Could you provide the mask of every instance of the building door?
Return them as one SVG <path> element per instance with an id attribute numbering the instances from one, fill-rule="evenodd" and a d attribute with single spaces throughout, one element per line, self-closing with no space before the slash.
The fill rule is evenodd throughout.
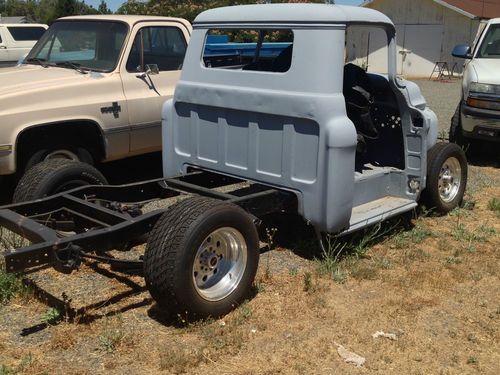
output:
<path id="1" fill-rule="evenodd" d="M 403 39 L 398 39 L 398 45 L 403 47 L 398 49 L 398 72 L 406 77 L 414 78 L 423 77 L 429 77 L 433 69 L 436 62 L 440 61 L 444 26 L 442 25 L 398 25 L 398 31 L 402 29 Z"/>

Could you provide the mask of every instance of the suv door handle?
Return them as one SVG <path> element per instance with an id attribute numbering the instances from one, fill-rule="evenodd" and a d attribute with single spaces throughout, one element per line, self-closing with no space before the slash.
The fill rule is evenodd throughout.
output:
<path id="1" fill-rule="evenodd" d="M 7 49 L 7 47 L 5 46 L 0 46 L 0 49 Z"/>

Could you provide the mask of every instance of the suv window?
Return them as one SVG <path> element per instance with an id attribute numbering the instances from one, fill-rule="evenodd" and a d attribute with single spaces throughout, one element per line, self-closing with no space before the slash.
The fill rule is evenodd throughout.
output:
<path id="1" fill-rule="evenodd" d="M 292 30 L 286 29 L 273 30 L 255 29 L 212 29 L 208 31 L 204 46 L 203 59 L 204 66 L 208 68 L 217 68 L 274 72 L 287 72 L 291 66 L 293 45 L 293 34 Z"/>
<path id="2" fill-rule="evenodd" d="M 494 24 L 489 27 L 484 38 L 478 53 L 478 58 L 500 58 L 500 24 Z"/>
<path id="3" fill-rule="evenodd" d="M 14 40 L 19 41 L 36 41 L 43 35 L 46 30 L 42 27 L 31 27 L 14 26 L 10 27 L 6 27 L 12 36 Z"/>
<path id="4" fill-rule="evenodd" d="M 150 64 L 156 64 L 160 71 L 169 71 L 181 69 L 187 45 L 183 34 L 179 28 L 175 27 L 155 26 L 141 28 L 136 35 L 127 63 L 126 68 L 128 72 L 140 72 L 145 70 L 145 65 Z"/>

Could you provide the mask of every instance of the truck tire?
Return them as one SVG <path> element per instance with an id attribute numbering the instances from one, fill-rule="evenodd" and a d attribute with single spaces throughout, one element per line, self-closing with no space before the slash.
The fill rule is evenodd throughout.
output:
<path id="1" fill-rule="evenodd" d="M 462 203 L 467 181 L 467 160 L 464 152 L 457 144 L 451 143 L 437 143 L 428 151 L 427 166 L 427 181 L 425 190 L 422 193 L 423 203 L 429 208 L 433 208 L 438 212 L 444 214 L 452 210 Z"/>
<path id="2" fill-rule="evenodd" d="M 37 199 L 75 188 L 80 186 L 91 185 L 100 185 L 107 184 L 107 180 L 97 169 L 86 163 L 63 159 L 51 159 L 37 164 L 27 171 L 22 177 L 14 191 L 13 202 L 15 203 Z"/>
<path id="3" fill-rule="evenodd" d="M 30 169 L 35 165 L 43 161 L 55 159 L 62 159 L 76 161 L 80 161 L 88 164 L 93 165 L 94 161 L 90 153 L 85 149 L 81 147 L 55 146 L 57 147 L 46 147 L 41 149 L 37 151 L 29 157 L 25 165 L 24 170 L 26 171 Z"/>
<path id="4" fill-rule="evenodd" d="M 462 129 L 461 120 L 461 103 L 457 107 L 455 112 L 451 120 L 450 128 L 449 133 L 449 141 L 458 145 L 465 150 L 467 150 L 469 146 L 469 142 L 466 137 L 464 137 Z"/>
<path id="5" fill-rule="evenodd" d="M 144 274 L 148 290 L 161 308 L 187 315 L 191 318 L 197 319 L 224 315 L 243 302 L 253 282 L 257 270 L 259 257 L 259 243 L 257 231 L 252 219 L 244 210 L 233 204 L 203 197 L 194 197 L 178 202 L 163 214 L 151 231 L 144 256 Z"/>

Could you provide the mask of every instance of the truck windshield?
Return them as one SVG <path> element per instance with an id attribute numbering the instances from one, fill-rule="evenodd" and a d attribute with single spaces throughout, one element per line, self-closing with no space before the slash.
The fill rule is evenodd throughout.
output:
<path id="1" fill-rule="evenodd" d="M 478 51 L 477 58 L 500 58 L 500 24 L 493 24 L 487 30 L 482 43 Z"/>
<path id="2" fill-rule="evenodd" d="M 88 21 L 72 20 L 55 22 L 33 48 L 26 58 L 25 63 L 37 64 L 82 70 L 92 70 L 104 72 L 108 72 L 115 69 L 127 32 L 128 27 L 124 23 L 108 21 Z"/>

